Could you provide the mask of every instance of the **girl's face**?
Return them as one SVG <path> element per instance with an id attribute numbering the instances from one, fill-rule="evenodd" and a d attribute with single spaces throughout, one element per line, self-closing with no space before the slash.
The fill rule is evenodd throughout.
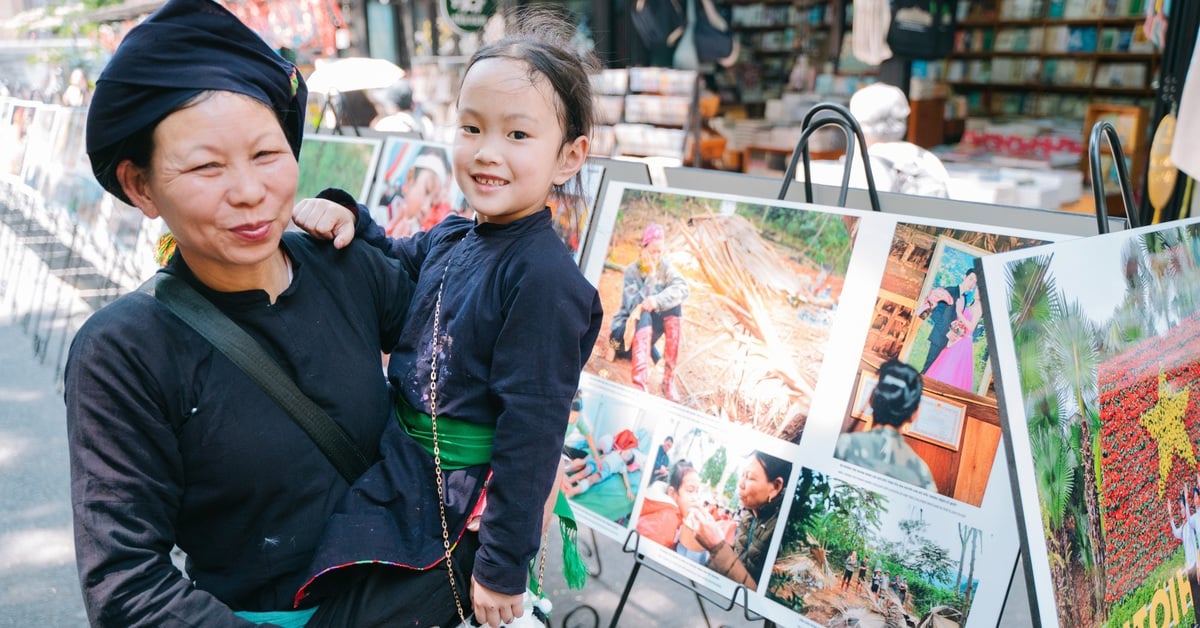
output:
<path id="1" fill-rule="evenodd" d="M 404 203 L 403 215 L 408 218 L 424 219 L 437 200 L 441 187 L 441 182 L 435 172 L 426 168 L 421 168 L 416 170 L 413 177 L 404 185 L 403 194 Z"/>
<path id="2" fill-rule="evenodd" d="M 781 491 L 783 482 L 782 478 L 778 478 L 773 481 L 768 481 L 765 470 L 757 458 L 751 457 L 743 470 L 738 486 L 740 502 L 742 506 L 751 510 L 756 510 L 766 505 Z"/>
<path id="3" fill-rule="evenodd" d="M 167 116 L 156 128 L 153 135 L 155 145 L 149 168 L 143 171 L 127 161 L 118 166 L 118 175 L 126 192 L 148 218 L 161 217 L 176 238 L 179 249 L 196 275 L 214 289 L 231 291 L 260 288 L 263 276 L 277 266 L 280 239 L 290 220 L 298 177 L 298 165 L 277 117 L 265 104 L 245 96 L 219 90 Z"/>
<path id="4" fill-rule="evenodd" d="M 672 493 L 680 512 L 685 514 L 699 504 L 700 481 L 698 472 L 692 470 L 685 475 L 678 489 L 669 486 L 668 491 Z"/>
<path id="5" fill-rule="evenodd" d="M 552 186 L 564 183 L 578 172 L 587 157 L 587 137 L 573 138 L 564 144 L 562 128 L 557 111 L 558 97 L 542 75 L 534 73 L 531 81 L 531 67 L 526 63 L 504 58 L 490 58 L 473 63 L 463 80 L 458 101 L 459 127 L 453 146 L 453 168 L 456 180 L 480 222 L 508 223 L 537 212 L 544 207 Z"/>

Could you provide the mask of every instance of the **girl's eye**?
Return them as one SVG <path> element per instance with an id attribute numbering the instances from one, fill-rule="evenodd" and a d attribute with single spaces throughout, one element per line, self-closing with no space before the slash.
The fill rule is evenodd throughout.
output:
<path id="1" fill-rule="evenodd" d="M 464 133 L 471 134 L 477 134 L 479 131 L 478 127 L 471 125 L 464 125 L 460 128 Z"/>
<path id="2" fill-rule="evenodd" d="M 513 131 L 510 135 L 513 139 L 522 140 L 528 138 L 529 136 L 528 134 L 522 131 Z"/>

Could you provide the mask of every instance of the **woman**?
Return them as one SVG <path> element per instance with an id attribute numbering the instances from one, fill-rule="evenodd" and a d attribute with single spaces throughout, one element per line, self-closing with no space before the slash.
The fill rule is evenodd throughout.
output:
<path id="1" fill-rule="evenodd" d="M 126 37 L 98 81 L 88 115 L 87 146 L 96 177 L 107 190 L 167 225 L 177 239 L 177 252 L 162 271 L 191 286 L 257 341 L 302 390 L 338 423 L 367 457 L 373 457 L 391 407 L 378 356 L 397 340 L 411 296 L 411 283 L 397 264 L 365 244 L 343 249 L 285 231 L 293 209 L 306 91 L 298 72 L 223 8 L 210 0 L 171 0 Z M 210 343 L 146 292 L 129 293 L 93 315 L 77 333 L 70 350 L 65 383 L 77 565 L 89 620 L 95 626 L 202 626 L 302 625 L 314 611 L 292 611 L 292 603 L 322 528 L 348 485 L 297 422 Z M 173 545 L 187 553 L 186 576 L 171 564 Z"/>
<path id="2" fill-rule="evenodd" d="M 878 382 L 870 397 L 873 428 L 864 432 L 848 432 L 840 435 L 834 453 L 836 458 L 933 491 L 938 489 L 927 464 L 909 446 L 900 430 L 911 421 L 920 404 L 923 387 L 920 373 L 908 365 L 894 359 L 882 364 L 878 371 Z"/>
<path id="3" fill-rule="evenodd" d="M 743 512 L 737 527 L 732 546 L 725 539 L 721 529 L 711 517 L 702 518 L 696 536 L 700 544 L 710 553 L 709 568 L 752 590 L 757 590 L 757 583 L 762 574 L 769 544 L 774 531 L 784 495 L 783 491 L 791 471 L 791 463 L 756 450 L 747 461 L 738 485 L 739 502 Z"/>
<path id="4" fill-rule="evenodd" d="M 976 297 L 976 290 L 969 290 L 961 293 L 955 301 L 956 317 L 947 333 L 948 346 L 937 357 L 925 372 L 928 377 L 964 390 L 974 390 L 975 357 L 974 352 L 974 332 L 981 319 L 982 307 Z"/>
<path id="5" fill-rule="evenodd" d="M 665 230 L 661 225 L 653 223 L 644 228 L 638 259 L 627 265 L 624 271 L 621 306 L 610 323 L 610 345 L 607 357 L 610 362 L 617 357 L 632 357 L 631 381 L 634 386 L 643 391 L 647 390 L 651 360 L 658 361 L 654 346 L 660 337 L 664 337 L 662 392 L 665 398 L 676 402 L 679 398 L 673 381 L 681 336 L 682 304 L 689 296 L 689 289 L 685 279 L 664 256 Z M 627 329 L 631 323 L 635 329 Z"/>

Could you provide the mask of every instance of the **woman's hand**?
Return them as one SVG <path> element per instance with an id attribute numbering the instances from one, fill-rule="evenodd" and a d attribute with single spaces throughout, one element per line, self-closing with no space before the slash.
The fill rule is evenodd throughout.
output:
<path id="1" fill-rule="evenodd" d="M 335 202 L 323 199 L 310 198 L 302 200 L 294 207 L 292 219 L 296 226 L 313 236 L 325 239 L 332 239 L 335 248 L 341 249 L 348 245 L 354 237 L 355 225 L 355 216 L 349 209 Z"/>
<path id="2" fill-rule="evenodd" d="M 472 602 L 475 622 L 497 628 L 502 624 L 511 622 L 516 618 L 520 617 L 524 614 L 523 594 L 509 595 L 501 594 L 493 591 L 480 584 L 472 576 Z"/>
<path id="3" fill-rule="evenodd" d="M 699 509 L 694 509 L 698 525 L 695 530 L 697 539 L 702 546 L 707 550 L 712 551 L 725 539 L 725 534 L 714 518 L 709 513 Z"/>

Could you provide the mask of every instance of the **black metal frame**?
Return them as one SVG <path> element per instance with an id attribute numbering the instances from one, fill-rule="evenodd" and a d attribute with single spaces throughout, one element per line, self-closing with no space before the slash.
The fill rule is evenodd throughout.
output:
<path id="1" fill-rule="evenodd" d="M 1105 176 L 1101 169 L 1100 141 L 1102 137 L 1107 141 L 1115 162 L 1118 184 L 1124 205 L 1127 219 L 1131 228 L 1136 228 L 1142 226 L 1138 209 L 1133 203 L 1132 189 L 1127 165 L 1116 127 L 1109 121 L 1105 120 L 1095 124 L 1090 132 L 1089 147 L 1089 167 L 1099 234 L 1109 233 L 1107 205 L 1104 183 Z"/>
<path id="2" fill-rule="evenodd" d="M 868 188 L 868 194 L 872 211 L 882 212 L 872 169 L 866 148 L 867 144 L 859 123 L 846 107 L 837 103 L 827 102 L 815 105 L 806 114 L 802 122 L 802 133 L 793 152 L 778 196 L 779 201 L 785 199 L 791 183 L 794 179 L 799 160 L 803 157 L 805 202 L 813 203 L 813 190 L 811 178 L 811 159 L 808 147 L 808 140 L 815 131 L 825 126 L 834 125 L 841 129 L 846 138 L 845 164 L 837 205 L 844 208 L 848 191 L 856 138 L 861 148 L 858 154 L 865 171 Z M 813 123 L 814 116 L 823 111 L 834 112 L 834 116 L 820 119 Z"/>

